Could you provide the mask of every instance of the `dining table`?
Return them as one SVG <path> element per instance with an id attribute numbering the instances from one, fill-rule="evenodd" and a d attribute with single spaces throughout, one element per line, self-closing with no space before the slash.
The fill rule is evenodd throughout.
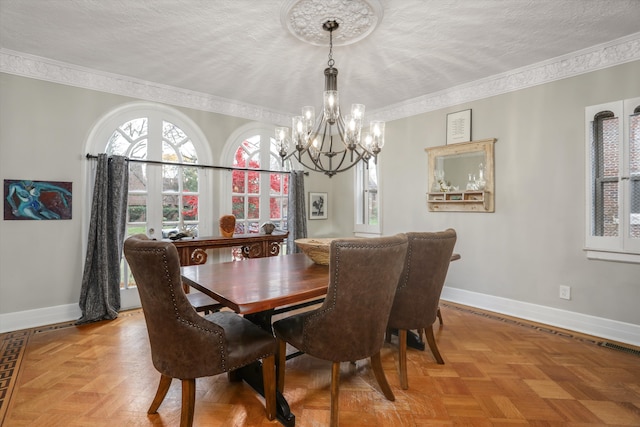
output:
<path id="1" fill-rule="evenodd" d="M 182 266 L 181 271 L 183 283 L 209 296 L 225 306 L 272 333 L 272 320 L 273 316 L 321 303 L 326 295 L 329 283 L 329 266 L 315 263 L 302 253 L 270 257 L 246 259 L 239 261 Z M 243 380 L 263 395 L 261 367 L 260 361 L 234 372 L 234 377 Z M 277 391 L 277 419 L 287 427 L 295 426 L 295 415 L 291 413 L 288 403 L 282 394 Z M 424 345 L 419 338 L 408 338 L 408 345 L 424 350 Z M 459 254 L 453 254 L 451 260 L 461 259 Z"/>
<path id="2" fill-rule="evenodd" d="M 272 257 L 245 259 L 241 261 L 187 266 L 181 267 L 182 279 L 184 283 L 205 294 L 272 333 L 271 320 L 274 315 L 301 308 L 322 302 L 328 289 L 329 266 L 316 264 L 303 253 Z M 260 362 L 256 362 L 234 372 L 234 377 L 243 380 L 259 393 L 264 395 Z M 282 394 L 276 390 L 277 419 L 287 427 L 295 426 L 295 415 L 291 413 L 288 403 Z"/>

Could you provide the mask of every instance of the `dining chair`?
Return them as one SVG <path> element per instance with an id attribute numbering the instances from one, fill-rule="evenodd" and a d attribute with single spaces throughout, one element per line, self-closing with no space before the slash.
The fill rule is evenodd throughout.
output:
<path id="1" fill-rule="evenodd" d="M 287 343 L 308 355 L 332 362 L 331 381 L 331 426 L 338 426 L 338 405 L 341 362 L 350 362 L 370 358 L 372 370 L 385 397 L 392 402 L 395 398 L 382 369 L 380 350 L 384 343 L 385 331 L 396 288 L 403 266 L 408 240 L 403 233 L 394 236 L 365 239 L 338 239 L 330 242 L 329 281 L 326 298 L 319 308 L 282 319 L 273 323 L 273 330 L 278 339 L 277 386 L 281 393 L 284 389 L 284 377 Z"/>
<path id="2" fill-rule="evenodd" d="M 155 414 L 167 393 L 173 378 L 180 378 L 182 386 L 182 404 L 180 427 L 187 427 L 193 424 L 195 404 L 195 379 L 233 371 L 261 359 L 266 412 L 267 418 L 272 421 L 275 417 L 276 407 L 275 359 L 276 341 L 271 334 L 235 313 L 228 311 L 219 311 L 203 316 L 197 313 L 188 301 L 182 286 L 179 257 L 175 246 L 171 243 L 148 239 L 143 233 L 129 237 L 124 244 L 124 252 L 137 286 L 147 327 L 153 364 L 155 368 L 161 375 L 159 387 L 147 413 Z"/>
<path id="3" fill-rule="evenodd" d="M 398 284 L 388 323 L 388 329 L 398 329 L 400 385 L 404 389 L 408 389 L 407 368 L 407 331 L 413 329 L 424 330 L 429 347 L 438 364 L 445 364 L 439 351 L 435 340 L 432 326 L 438 316 L 440 296 L 443 288 L 457 237 L 455 230 L 449 229 L 438 232 L 407 232 L 408 247 L 403 271 Z"/>

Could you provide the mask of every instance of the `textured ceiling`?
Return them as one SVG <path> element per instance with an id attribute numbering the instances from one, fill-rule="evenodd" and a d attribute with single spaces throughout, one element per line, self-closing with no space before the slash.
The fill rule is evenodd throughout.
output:
<path id="1" fill-rule="evenodd" d="M 292 7 L 311 13 L 317 8 L 318 16 L 332 17 L 331 10 L 345 11 L 354 5 L 347 0 L 303 1 L 298 0 L 0 0 L 0 48 L 51 59 L 78 66 L 212 95 L 288 114 L 297 113 L 302 105 L 320 106 L 328 51 L 328 33 L 326 46 L 317 46 L 301 40 L 289 31 L 288 10 Z M 373 5 L 378 14 L 373 32 L 350 44 L 334 46 L 334 56 L 339 73 L 338 82 L 343 108 L 353 102 L 364 103 L 370 111 L 611 41 L 640 31 L 640 0 L 359 0 Z"/>

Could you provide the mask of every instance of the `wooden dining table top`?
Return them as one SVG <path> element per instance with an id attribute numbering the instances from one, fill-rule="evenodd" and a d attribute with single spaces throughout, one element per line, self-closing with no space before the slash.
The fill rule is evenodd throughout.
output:
<path id="1" fill-rule="evenodd" d="M 251 314 L 275 309 L 292 304 L 297 304 L 311 299 L 325 296 L 328 288 L 329 280 L 329 266 L 316 264 L 302 253 L 271 257 L 248 259 L 224 263 L 187 266 L 181 267 L 182 278 L 184 283 L 200 291 L 240 314 Z M 461 255 L 454 253 L 450 261 L 459 260 Z"/>
<path id="2" fill-rule="evenodd" d="M 302 302 L 310 299 L 325 296 L 329 281 L 329 266 L 316 264 L 301 253 L 272 257 L 248 259 L 231 262 L 186 266 L 181 268 L 183 282 L 204 293 L 240 314 L 252 314 Z"/>

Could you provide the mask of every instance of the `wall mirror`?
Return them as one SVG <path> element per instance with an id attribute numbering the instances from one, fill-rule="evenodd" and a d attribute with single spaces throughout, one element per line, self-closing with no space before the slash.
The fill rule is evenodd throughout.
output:
<path id="1" fill-rule="evenodd" d="M 482 212 L 494 212 L 494 146 L 496 139 L 480 140 L 428 148 L 424 150 L 428 153 L 428 187 L 427 202 L 429 211 L 459 211 Z"/>

